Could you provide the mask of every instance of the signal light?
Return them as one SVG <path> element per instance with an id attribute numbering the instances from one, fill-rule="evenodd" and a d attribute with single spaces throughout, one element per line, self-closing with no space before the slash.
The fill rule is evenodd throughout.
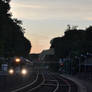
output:
<path id="1" fill-rule="evenodd" d="M 63 62 L 62 64 L 59 65 L 64 66 Z"/>

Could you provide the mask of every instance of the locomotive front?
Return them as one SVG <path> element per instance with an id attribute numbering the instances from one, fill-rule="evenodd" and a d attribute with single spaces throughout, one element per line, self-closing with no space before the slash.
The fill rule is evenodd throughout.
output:
<path id="1" fill-rule="evenodd" d="M 25 60 L 21 57 L 15 57 L 13 58 L 12 58 L 9 64 L 8 71 L 9 74 L 12 75 L 18 74 L 21 75 L 27 75 L 28 73 L 28 67 Z"/>

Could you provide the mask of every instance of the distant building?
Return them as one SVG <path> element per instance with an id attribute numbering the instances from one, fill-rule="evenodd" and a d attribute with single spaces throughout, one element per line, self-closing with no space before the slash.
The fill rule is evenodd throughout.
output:
<path id="1" fill-rule="evenodd" d="M 55 53 L 54 48 L 51 48 L 47 50 L 43 50 L 41 54 L 39 55 L 39 59 L 42 60 L 44 60 L 45 57 L 49 55 L 54 55 Z"/>

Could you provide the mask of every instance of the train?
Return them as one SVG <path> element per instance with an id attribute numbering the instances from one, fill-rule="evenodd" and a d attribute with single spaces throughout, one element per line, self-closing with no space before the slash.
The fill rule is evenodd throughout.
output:
<path id="1" fill-rule="evenodd" d="M 11 58 L 8 64 L 8 74 L 11 75 L 20 75 L 25 76 L 29 74 L 31 72 L 32 72 L 33 63 L 29 60 L 22 57 L 14 57 L 12 58 Z"/>

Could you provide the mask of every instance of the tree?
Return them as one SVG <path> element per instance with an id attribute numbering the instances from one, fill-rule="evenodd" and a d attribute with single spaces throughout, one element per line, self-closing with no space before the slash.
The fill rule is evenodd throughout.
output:
<path id="1" fill-rule="evenodd" d="M 55 53 L 58 58 L 63 58 L 67 57 L 73 52 L 77 52 L 79 55 L 83 53 L 84 54 L 88 52 L 91 52 L 92 54 L 92 26 L 91 26 L 84 30 L 80 30 L 79 28 L 79 30 L 74 28 L 75 29 L 70 29 L 70 25 L 69 28 L 69 29 L 65 31 L 64 36 L 55 38 L 51 41 L 51 48 L 54 48 L 55 49 Z"/>
<path id="2" fill-rule="evenodd" d="M 22 21 L 19 20 L 15 18 L 16 19 L 12 19 L 11 16 L 10 12 L 9 14 L 10 7 L 9 2 L 10 4 L 10 0 L 0 0 L 0 56 L 6 56 L 6 57 L 18 55 L 21 56 L 25 56 L 29 54 L 31 48 L 31 44 L 30 41 L 27 40 L 24 36 L 24 30 L 22 26 L 21 27 Z"/>

